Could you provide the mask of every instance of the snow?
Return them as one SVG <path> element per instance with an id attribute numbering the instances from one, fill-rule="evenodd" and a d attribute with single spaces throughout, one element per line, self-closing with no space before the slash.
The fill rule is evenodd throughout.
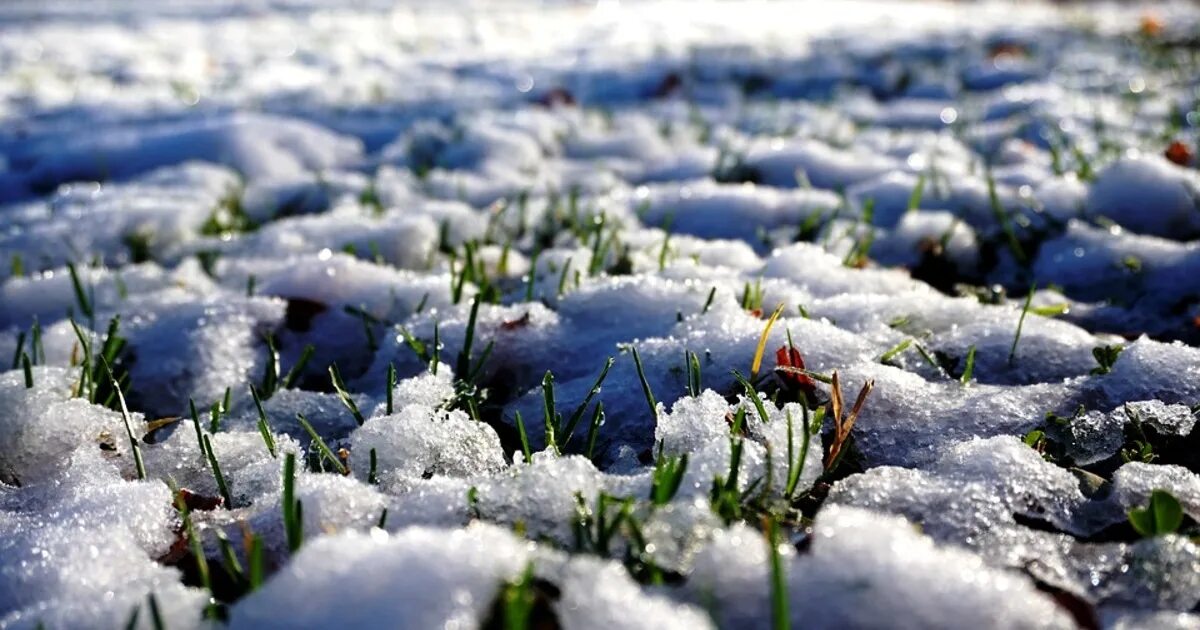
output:
<path id="1" fill-rule="evenodd" d="M 32 371 L 34 387 L 28 389 L 21 371 L 9 371 L 0 376 L 0 407 L 3 411 L 4 424 L 0 434 L 0 467 L 5 483 L 13 485 L 47 480 L 67 465 L 74 450 L 83 443 L 97 445 L 106 433 L 114 437 L 121 435 L 117 430 L 121 425 L 120 414 L 71 396 L 71 375 L 61 368 L 40 367 Z"/>
<path id="2" fill-rule="evenodd" d="M 358 142 L 305 122 L 269 116 L 239 115 L 134 128 L 116 128 L 83 138 L 59 139 L 52 144 L 28 146 L 20 160 L 28 162 L 27 185 L 32 190 L 51 190 L 60 183 L 92 179 L 124 179 L 160 166 L 200 160 L 229 166 L 248 179 L 295 176 L 304 172 L 348 164 L 359 158 L 362 149 Z"/>
<path id="3" fill-rule="evenodd" d="M 495 627 L 519 590 L 534 594 L 533 624 L 577 629 L 771 627 L 774 554 L 791 627 L 940 628 L 1194 627 L 1200 594 L 1200 498 L 1195 429 L 1200 393 L 1200 175 L 1177 145 L 1196 151 L 1196 61 L 1187 55 L 1200 14 L 1184 3 L 1149 6 L 796 0 L 785 8 L 766 2 L 416 3 L 283 0 L 267 3 L 14 2 L 1 8 L 0 73 L 0 574 L 0 628 L 123 626 L 150 627 L 151 593 L 168 627 Z M 1158 490 L 1171 493 L 1187 515 L 1178 531 L 1143 537 L 1128 521 Z M 252 540 L 262 543 L 264 582 L 255 590 L 228 558 L 250 567 Z M 578 411 L 573 436 L 548 440 L 546 422 Z M 192 542 L 215 574 L 211 593 L 198 575 Z M 183 488 L 189 528 L 170 489 Z M 781 532 L 774 551 L 765 532 L 772 520 Z M 285 531 L 298 509 L 301 537 Z"/>
<path id="4" fill-rule="evenodd" d="M 264 589 L 248 597 L 232 610 L 231 627 L 264 627 L 315 628 L 345 623 L 357 626 L 378 624 L 382 620 L 401 627 L 446 627 L 469 626 L 486 613 L 502 582 L 517 579 L 530 555 L 527 545 L 499 528 L 483 526 L 457 531 L 411 528 L 391 536 L 377 530 L 369 533 L 348 532 L 312 540 Z"/>
<path id="5" fill-rule="evenodd" d="M 199 627 L 205 592 L 181 585 L 178 571 L 154 561 L 168 550 L 174 537 L 169 490 L 160 483 L 125 481 L 98 448 L 79 448 L 70 455 L 69 463 L 51 478 L 39 481 L 29 479 L 21 489 L 6 489 L 0 497 L 0 548 L 6 561 L 0 575 L 0 605 L 6 613 L 0 621 L 5 627 L 23 628 L 54 623 L 69 626 L 96 624 L 124 625 L 135 606 L 147 607 L 147 595 L 154 592 L 165 622 L 184 627 Z"/>
<path id="6" fill-rule="evenodd" d="M 906 520 L 856 508 L 828 507 L 814 526 L 810 554 L 797 554 L 785 547 L 780 550 L 789 581 L 791 623 L 826 628 L 849 627 L 947 628 L 964 626 L 996 628 L 1007 627 L 1072 628 L 1072 621 L 1045 596 L 1036 592 L 1029 579 L 985 566 L 978 557 L 956 548 L 937 548 L 930 539 L 916 532 Z M 716 598 L 712 603 L 723 625 L 730 627 L 762 620 L 762 611 L 768 607 L 768 551 L 759 534 L 742 526 L 716 537 L 698 556 L 693 588 L 697 599 Z M 1019 598 L 1023 604 L 1019 609 L 1005 605 L 1012 598 Z"/>
<path id="7" fill-rule="evenodd" d="M 1089 189 L 1086 208 L 1089 215 L 1106 217 L 1135 233 L 1169 237 L 1176 239 L 1195 237 L 1200 227 L 1197 211 L 1196 199 L 1200 191 L 1200 181 L 1193 171 L 1181 168 L 1158 156 L 1129 156 L 1115 162 L 1100 171 L 1095 182 Z"/>
<path id="8" fill-rule="evenodd" d="M 441 412 L 423 405 L 411 404 L 400 408 L 396 414 L 373 418 L 353 433 L 350 442 L 352 451 L 361 455 L 355 461 L 355 468 L 361 478 L 367 478 L 370 462 L 360 454 L 377 452 L 379 483 L 385 487 L 424 477 L 435 476 L 470 477 L 498 472 L 505 467 L 504 456 L 497 436 L 491 427 L 470 419 L 463 411 Z"/>

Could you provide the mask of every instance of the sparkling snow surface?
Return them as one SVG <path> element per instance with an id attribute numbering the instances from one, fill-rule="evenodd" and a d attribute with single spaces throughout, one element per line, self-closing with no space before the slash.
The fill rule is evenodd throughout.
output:
<path id="1" fill-rule="evenodd" d="M 19 0 L 0 4 L 0 358 L 0 628 L 231 627 L 500 628 L 527 609 L 536 628 L 778 628 L 785 614 L 792 628 L 1200 628 L 1200 434 L 1194 431 L 1200 400 L 1200 66 L 1196 7 L 867 1 L 546 3 L 251 1 Z M 1129 523 L 1159 489 L 1171 493 L 1184 512 L 1178 532 L 1143 537 Z M 869 388 L 847 443 L 840 441 L 829 379 L 836 372 L 847 410 Z M 809 373 L 776 370 L 792 343 Z M 289 500 L 302 505 L 300 538 L 289 540 Z M 287 456 L 300 461 L 292 489 L 283 478 Z M 662 489 L 671 462 L 681 466 L 676 488 Z M 248 571 L 260 560 L 264 581 L 252 589 Z"/>

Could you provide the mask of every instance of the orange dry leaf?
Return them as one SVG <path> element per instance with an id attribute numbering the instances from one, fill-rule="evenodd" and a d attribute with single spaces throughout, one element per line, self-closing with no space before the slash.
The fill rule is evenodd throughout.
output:
<path id="1" fill-rule="evenodd" d="M 565 88 L 561 87 L 554 87 L 535 101 L 541 105 L 549 108 L 575 106 L 577 102 L 573 94 Z"/>
<path id="2" fill-rule="evenodd" d="M 1008 57 L 1015 58 L 1028 56 L 1028 51 L 1021 44 L 1010 42 L 995 44 L 990 49 L 988 55 L 990 59 L 994 60 L 1000 57 Z"/>
<path id="3" fill-rule="evenodd" d="M 1139 29 L 1140 33 L 1147 37 L 1155 37 L 1161 34 L 1163 30 L 1163 25 L 1156 15 L 1150 13 L 1146 13 L 1141 17 Z"/>
<path id="4" fill-rule="evenodd" d="M 188 511 L 209 511 L 214 510 L 223 505 L 224 502 L 222 497 L 218 497 L 198 494 L 186 488 L 178 489 L 178 496 L 183 505 L 185 505 Z"/>
<path id="5" fill-rule="evenodd" d="M 865 382 L 854 404 L 849 413 L 844 415 L 844 407 L 838 372 L 834 371 L 832 375 L 831 396 L 831 413 L 834 424 L 834 434 L 830 449 L 823 463 L 824 467 L 827 471 L 835 466 L 844 447 L 850 436 L 851 431 L 859 415 L 867 397 L 874 386 L 874 380 L 869 380 Z"/>
<path id="6" fill-rule="evenodd" d="M 526 311 L 520 318 L 513 320 L 506 320 L 501 323 L 501 329 L 507 331 L 515 330 L 527 326 L 531 320 L 530 312 Z"/>
<path id="7" fill-rule="evenodd" d="M 781 346 L 776 352 L 776 364 L 775 373 L 786 386 L 801 391 L 809 400 L 813 399 L 816 389 L 816 382 L 807 374 L 802 355 L 794 346 Z"/>
<path id="8" fill-rule="evenodd" d="M 1170 144 L 1164 153 L 1165 157 L 1170 161 L 1181 166 L 1186 166 L 1190 164 L 1193 158 L 1193 153 L 1189 146 L 1181 141 L 1176 140 Z"/>

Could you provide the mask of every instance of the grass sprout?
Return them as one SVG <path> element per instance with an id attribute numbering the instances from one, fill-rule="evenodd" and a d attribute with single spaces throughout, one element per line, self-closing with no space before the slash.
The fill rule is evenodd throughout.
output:
<path id="1" fill-rule="evenodd" d="M 1024 322 L 1029 311 L 1031 302 L 1036 289 L 1036 283 L 1032 284 L 1024 302 L 1008 357 L 1008 363 L 1010 366 L 1015 364 L 1016 354 L 1018 343 L 1020 339 Z"/>
<path id="2" fill-rule="evenodd" d="M 1179 501 L 1168 491 L 1161 489 L 1156 489 L 1151 492 L 1148 505 L 1143 508 L 1133 508 L 1128 513 L 1128 521 L 1138 533 L 1144 537 L 1148 538 L 1166 535 L 1176 532 L 1183 523 L 1184 511 Z"/>
<path id="3" fill-rule="evenodd" d="M 1090 371 L 1090 374 L 1097 375 L 1102 375 L 1111 373 L 1114 365 L 1122 351 L 1125 349 L 1124 345 L 1119 344 L 1096 346 L 1092 350 L 1092 354 L 1098 365 Z"/>
<path id="4" fill-rule="evenodd" d="M 820 430 L 820 423 L 810 423 L 808 407 L 801 405 L 803 411 L 802 432 L 802 438 L 798 458 L 794 452 L 794 437 L 793 418 L 790 408 L 785 412 L 787 424 L 788 438 L 787 444 L 788 468 L 787 478 L 785 484 L 784 495 L 790 502 L 795 496 L 799 483 L 810 449 L 812 435 Z"/>
<path id="5" fill-rule="evenodd" d="M 256 389 L 251 384 L 250 389 L 258 416 L 257 427 L 268 450 L 273 459 L 277 457 L 277 448 L 275 440 L 269 424 L 268 417 L 264 409 L 262 401 Z"/>
<path id="6" fill-rule="evenodd" d="M 129 411 L 120 385 L 112 373 L 110 365 L 101 356 L 101 363 L 118 400 L 123 423 L 130 443 L 138 478 L 140 480 L 145 480 L 147 476 L 139 441 L 133 432 L 131 415 Z M 32 386 L 29 375 L 28 366 L 26 372 L 27 386 Z"/>
<path id="7" fill-rule="evenodd" d="M 515 415 L 515 421 L 521 444 L 524 461 L 527 465 L 532 462 L 532 453 L 524 421 L 520 411 L 517 411 Z"/>
<path id="8" fill-rule="evenodd" d="M 232 509 L 233 505 L 232 497 L 221 469 L 216 455 L 212 447 L 209 435 L 203 435 L 202 440 L 204 451 L 218 488 L 227 509 Z"/>
<path id="9" fill-rule="evenodd" d="M 658 416 L 657 403 L 646 376 L 643 364 L 636 346 L 633 346 L 631 350 L 637 373 L 647 404 L 651 412 L 651 416 L 657 421 Z"/>
<path id="10" fill-rule="evenodd" d="M 295 498 L 295 483 L 296 467 L 295 454 L 290 452 L 285 455 L 283 477 L 282 500 L 282 516 L 288 549 L 293 553 L 297 552 L 302 544 L 303 536 L 303 503 Z"/>
<path id="11" fill-rule="evenodd" d="M 336 364 L 331 364 L 328 369 L 334 389 L 339 398 L 343 404 L 352 414 L 357 424 L 361 426 L 365 423 L 365 419 L 344 383 L 339 370 Z"/>
<path id="12" fill-rule="evenodd" d="M 965 386 L 969 384 L 972 378 L 975 364 L 976 354 L 976 347 L 973 343 L 968 349 L 964 371 L 963 372 L 959 379 L 961 384 Z"/>
<path id="13" fill-rule="evenodd" d="M 309 435 L 312 441 L 316 446 L 321 456 L 331 462 L 340 474 L 345 475 L 349 475 L 349 470 L 345 465 L 332 451 L 301 412 L 296 414 L 297 419 L 301 425 Z"/>
<path id="14" fill-rule="evenodd" d="M 694 397 L 699 397 L 702 390 L 701 379 L 701 368 L 698 355 L 690 350 L 685 350 L 685 363 L 687 371 L 687 391 L 689 396 Z"/>
<path id="15" fill-rule="evenodd" d="M 667 505 L 677 493 L 683 481 L 688 464 L 688 455 L 675 456 L 663 455 L 661 443 L 652 476 L 652 482 L 650 496 L 652 503 L 657 506 Z"/>
<path id="16" fill-rule="evenodd" d="M 772 630 L 790 630 L 789 601 L 786 579 L 780 547 L 779 522 L 774 518 L 769 518 L 767 522 L 767 541 L 770 547 L 771 589 Z"/>

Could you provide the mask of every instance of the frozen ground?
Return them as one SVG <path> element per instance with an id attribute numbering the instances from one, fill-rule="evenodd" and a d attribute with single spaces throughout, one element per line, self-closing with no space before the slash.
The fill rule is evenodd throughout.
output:
<path id="1" fill-rule="evenodd" d="M 353 9 L 307 1 L 23 3 L 0 4 L 0 380 L 0 628 L 200 627 L 573 628 L 1200 628 L 1200 431 L 1200 177 L 1194 152 L 1200 139 L 1200 12 L 1190 5 L 1027 5 L 893 2 L 705 3 L 356 3 Z"/>

